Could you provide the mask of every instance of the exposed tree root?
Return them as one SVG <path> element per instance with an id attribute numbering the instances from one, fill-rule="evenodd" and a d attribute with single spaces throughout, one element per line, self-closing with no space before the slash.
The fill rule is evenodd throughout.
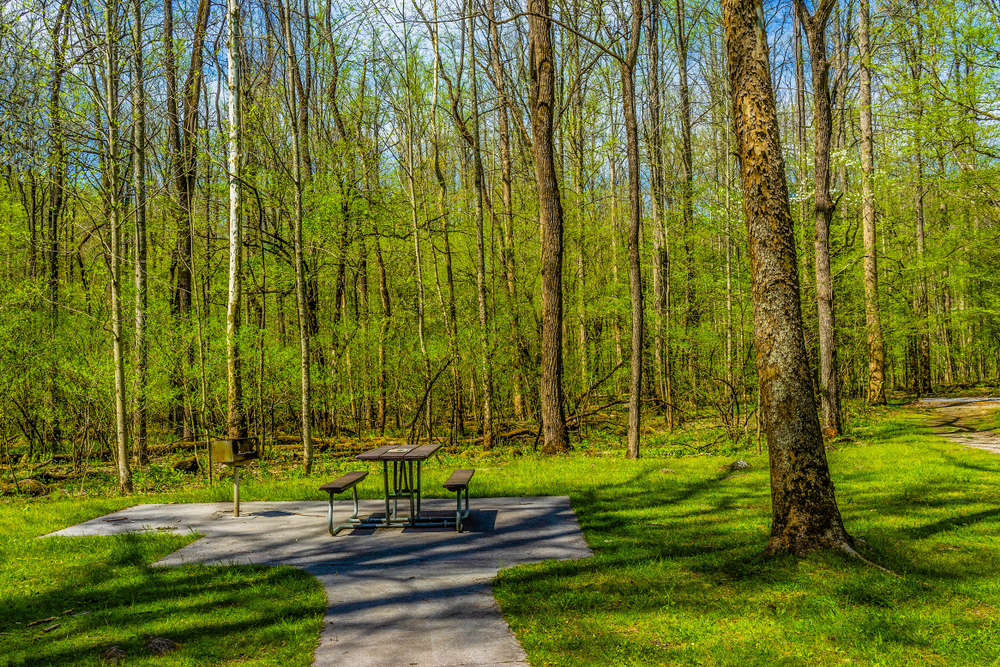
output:
<path id="1" fill-rule="evenodd" d="M 843 543 L 839 545 L 839 549 L 851 557 L 860 561 L 867 566 L 880 570 L 884 573 L 897 578 L 901 578 L 901 575 L 871 561 L 866 558 L 848 544 Z"/>

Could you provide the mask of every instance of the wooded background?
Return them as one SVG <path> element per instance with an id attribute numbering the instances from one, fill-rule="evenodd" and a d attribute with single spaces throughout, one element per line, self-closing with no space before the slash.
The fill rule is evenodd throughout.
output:
<path id="1" fill-rule="evenodd" d="M 668 428 L 711 413 L 736 441 L 751 428 L 757 395 L 747 245 L 718 2 L 553 2 L 547 8 L 554 64 L 553 152 L 563 220 L 559 239 L 542 235 L 530 102 L 532 78 L 527 7 L 494 0 L 349 5 L 334 2 L 184 1 L 15 0 L 0 10 L 0 439 L 39 455 L 127 436 L 138 459 L 149 441 L 202 440 L 231 432 L 227 403 L 227 312 L 232 258 L 242 285 L 232 341 L 247 433 L 267 441 L 303 430 L 302 403 L 317 436 L 396 434 L 490 443 L 508 431 L 539 429 L 544 249 L 561 262 L 561 384 L 570 428 L 595 411 L 622 417 L 635 350 L 642 360 L 641 405 Z M 793 216 L 806 338 L 828 435 L 841 430 L 838 396 L 884 403 L 886 390 L 927 394 L 936 387 L 997 381 L 1000 364 L 1000 207 L 1000 4 L 993 0 L 849 1 L 796 8 L 789 2 L 766 3 L 764 11 Z M 630 199 L 625 130 L 630 101 L 638 122 L 638 283 L 629 272 Z M 238 236 L 230 233 L 230 172 L 242 191 Z M 646 326 L 633 338 L 631 286 L 641 291 Z M 622 85 L 630 47 L 634 47 L 634 92 Z M 229 161 L 230 128 L 242 147 L 236 164 Z"/>

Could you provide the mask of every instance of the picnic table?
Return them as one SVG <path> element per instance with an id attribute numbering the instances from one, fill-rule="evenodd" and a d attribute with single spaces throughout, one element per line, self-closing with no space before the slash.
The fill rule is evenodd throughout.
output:
<path id="1" fill-rule="evenodd" d="M 356 486 L 368 475 L 367 471 L 349 472 L 333 482 L 324 485 L 319 488 L 329 493 L 328 527 L 332 536 L 346 528 L 431 527 L 438 526 L 454 526 L 459 533 L 462 529 L 462 520 L 468 517 L 469 511 L 468 485 L 475 470 L 457 470 L 444 484 L 446 490 L 457 493 L 457 508 L 454 517 L 433 517 L 421 514 L 422 476 L 422 463 L 440 448 L 440 444 L 433 443 L 424 445 L 384 445 L 357 455 L 356 459 L 362 461 L 381 461 L 383 470 L 384 517 L 359 518 L 359 507 Z M 349 489 L 353 492 L 354 512 L 347 522 L 335 527 L 333 523 L 333 497 Z M 400 517 L 398 504 L 401 499 L 409 500 L 409 514 L 405 517 Z M 463 512 L 462 503 L 463 490 L 465 495 L 465 506 Z"/>
<path id="2" fill-rule="evenodd" d="M 422 463 L 440 448 L 440 444 L 409 446 L 384 445 L 360 454 L 354 458 L 363 461 L 381 461 L 383 465 L 383 482 L 385 509 L 385 520 L 387 524 L 407 525 L 407 521 L 398 517 L 398 501 L 404 498 L 409 500 L 409 512 L 408 525 L 415 526 L 420 518 L 421 490 L 421 471 Z M 389 472 L 390 462 L 392 470 L 392 484 L 390 488 Z M 390 517 L 390 499 L 392 503 L 392 511 Z"/>

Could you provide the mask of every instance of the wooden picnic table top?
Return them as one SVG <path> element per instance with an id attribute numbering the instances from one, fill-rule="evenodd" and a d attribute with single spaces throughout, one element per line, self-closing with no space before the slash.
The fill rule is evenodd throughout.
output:
<path id="1" fill-rule="evenodd" d="M 357 455 L 356 460 L 372 461 L 376 460 L 387 461 L 395 460 L 410 461 L 422 461 L 427 459 L 440 448 L 441 444 L 435 444 L 401 446 L 395 445 L 384 445 Z"/>

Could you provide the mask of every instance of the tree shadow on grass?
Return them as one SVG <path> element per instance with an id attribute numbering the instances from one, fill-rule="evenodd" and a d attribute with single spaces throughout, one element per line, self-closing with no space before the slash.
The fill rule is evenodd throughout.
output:
<path id="1" fill-rule="evenodd" d="M 185 664 L 214 664 L 238 659 L 242 664 L 278 652 L 274 663 L 308 665 L 326 602 L 316 579 L 297 569 L 253 566 L 219 567 L 193 565 L 176 568 L 149 568 L 150 561 L 176 548 L 173 540 L 164 540 L 162 536 L 131 533 L 111 537 L 50 539 L 66 555 L 68 564 L 51 573 L 48 587 L 35 576 L 23 590 L 7 590 L 3 600 L 2 631 L 0 638 L 0 665 L 74 665 L 99 664 L 98 655 L 114 644 L 129 653 L 128 665 L 155 659 L 156 665 Z M 182 645 L 174 654 L 154 658 L 144 647 L 143 633 L 168 638 Z M 55 616 L 54 620 L 28 627 L 30 622 Z M 42 629 L 58 623 L 50 633 Z"/>

